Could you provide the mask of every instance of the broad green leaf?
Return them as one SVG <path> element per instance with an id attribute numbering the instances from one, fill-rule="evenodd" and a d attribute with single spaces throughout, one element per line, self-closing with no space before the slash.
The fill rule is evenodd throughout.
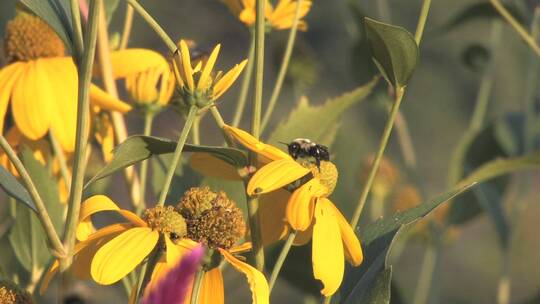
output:
<path id="1" fill-rule="evenodd" d="M 166 139 L 148 136 L 131 136 L 114 149 L 114 156 L 110 163 L 100 170 L 85 186 L 85 188 L 93 182 L 110 175 L 117 171 L 147 159 L 152 156 L 166 154 L 174 152 L 177 144 L 176 142 Z M 243 151 L 231 148 L 219 147 L 201 146 L 185 144 L 183 152 L 204 152 L 213 154 L 216 157 L 234 166 L 245 166 L 247 163 L 247 159 Z"/>
<path id="2" fill-rule="evenodd" d="M 70 5 L 69 0 L 19 0 L 23 5 L 50 25 L 64 43 L 69 53 L 73 50 L 72 45 L 73 29 L 70 16 Z"/>
<path id="3" fill-rule="evenodd" d="M 365 27 L 368 40 L 375 63 L 386 80 L 396 88 L 400 88 L 406 86 L 414 71 L 418 61 L 419 55 L 419 49 L 412 34 L 402 27 L 395 26 L 377 21 L 366 17 L 365 19 Z"/>
<path id="4" fill-rule="evenodd" d="M 0 166 L 0 187 L 10 196 L 14 198 L 18 201 L 24 204 L 29 208 L 36 212 L 38 212 L 28 192 L 11 173 L 4 168 L 5 167 Z"/>
<path id="5" fill-rule="evenodd" d="M 362 229 L 360 237 L 364 252 L 364 261 L 358 268 L 348 267 L 346 273 L 345 278 L 340 289 L 341 303 L 372 303 L 367 301 L 368 296 L 379 276 L 383 272 L 388 268 L 387 261 L 389 251 L 396 235 L 406 225 L 411 224 L 430 213 L 434 209 L 441 204 L 457 196 L 470 189 L 471 184 L 444 193 L 427 202 L 421 204 L 415 207 L 379 220 Z"/>
<path id="6" fill-rule="evenodd" d="M 9 239 L 12 247 L 20 263 L 30 272 L 34 269 L 43 269 L 51 257 L 46 235 L 35 213 L 29 209 L 19 204 L 16 207 L 16 212 L 15 223 L 9 233 Z M 21 160 L 35 184 L 36 188 L 42 199 L 54 225 L 57 232 L 61 229 L 63 219 L 64 207 L 60 202 L 58 192 L 57 184 L 55 180 L 41 163 L 35 159 L 31 150 L 25 147 L 21 154 Z"/>
<path id="7" fill-rule="evenodd" d="M 281 142 L 289 142 L 295 138 L 308 138 L 325 145 L 330 146 L 334 140 L 336 129 L 336 123 L 345 111 L 355 104 L 365 99 L 371 92 L 378 80 L 374 78 L 372 81 L 340 96 L 327 101 L 321 106 L 311 105 L 305 97 L 301 98 L 296 108 L 292 110 L 288 117 L 279 123 L 269 137 L 268 143 L 277 145 Z"/>
<path id="8" fill-rule="evenodd" d="M 369 291 L 367 295 L 365 303 L 376 304 L 390 304 L 391 293 L 392 271 L 392 265 L 387 268 L 380 272 L 375 279 L 373 286 Z"/>

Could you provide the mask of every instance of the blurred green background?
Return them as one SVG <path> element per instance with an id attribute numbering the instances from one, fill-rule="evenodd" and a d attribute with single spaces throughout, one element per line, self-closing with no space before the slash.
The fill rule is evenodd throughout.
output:
<path id="1" fill-rule="evenodd" d="M 501 42 L 495 50 L 490 47 L 490 32 L 494 18 L 477 16 L 450 28 L 445 28 L 457 15 L 482 1 L 467 0 L 433 1 L 420 53 L 420 62 L 408 88 L 401 110 L 407 121 L 418 162 L 416 177 L 425 193 L 426 199 L 448 189 L 448 170 L 452 151 L 468 125 L 482 75 L 481 66 L 491 59 L 494 83 L 487 115 L 488 122 L 511 111 L 522 111 L 527 71 L 530 64 L 530 52 L 510 27 L 502 25 Z M 309 30 L 299 34 L 291 68 L 295 73 L 290 73 L 268 130 L 285 118 L 295 106 L 300 95 L 306 95 L 312 103 L 319 104 L 369 81 L 376 73 L 366 48 L 359 40 L 362 35 L 360 14 L 404 27 L 414 33 L 421 4 L 420 0 L 388 0 L 389 15 L 381 17 L 380 1 L 345 0 L 325 1 L 315 0 L 307 19 Z M 430 303 L 494 303 L 501 269 L 502 255 L 493 223 L 485 214 L 460 226 L 456 237 L 444 247 L 433 287 L 436 298 L 431 298 Z M 247 29 L 233 17 L 222 3 L 216 0 L 146 0 L 141 2 L 174 39 L 194 39 L 202 48 L 211 48 L 217 43 L 223 44 L 218 66 L 227 69 L 247 56 L 249 37 Z M 358 199 L 362 184 L 358 178 L 362 164 L 375 150 L 385 122 L 387 102 L 384 97 L 385 86 L 380 85 L 379 90 L 344 114 L 331 152 L 340 172 L 339 186 L 331 198 L 349 218 Z M 519 188 L 507 190 L 504 201 L 505 206 L 518 203 L 528 208 L 512 228 L 513 238 L 510 246 L 512 291 L 510 303 L 524 303 L 540 291 L 540 242 L 537 234 L 540 215 L 537 186 L 540 181 L 537 175 L 521 174 L 533 187 L 517 202 L 512 199 L 519 196 Z M 404 303 L 413 303 L 413 296 L 425 247 L 422 241 L 410 240 L 401 256 L 394 263 L 396 289 Z M 288 32 L 282 31 L 268 35 L 265 69 L 265 101 L 269 97 L 281 59 Z M 166 54 L 165 46 L 140 18 L 136 16 L 130 47 L 150 48 Z M 226 292 L 228 303 L 250 302 L 244 278 L 227 268 L 226 275 Z M 154 135 L 176 138 L 179 126 L 178 114 L 168 110 L 156 120 Z M 300 303 L 304 293 L 284 280 L 280 280 L 272 297 L 273 303 Z M 123 297 L 121 288 L 103 287 L 97 295 L 90 284 L 81 284 L 80 289 L 94 303 L 113 302 L 114 297 Z M 224 97 L 219 107 L 227 122 L 232 119 L 239 87 L 238 82 Z M 207 144 L 220 144 L 222 139 L 212 119 L 206 118 L 202 125 L 202 143 Z M 7 21 L 14 16 L 15 0 L 1 0 L 0 5 L 0 29 L 2 33 Z M 405 168 L 397 141 L 393 135 L 386 154 L 401 170 Z M 507 1 L 516 7 L 526 24 L 530 22 L 534 1 Z M 111 32 L 119 31 L 122 27 L 125 4 L 121 3 L 110 26 Z M 187 172 L 178 185 L 177 193 L 199 181 L 187 168 Z M 129 114 L 128 120 L 132 133 L 140 133 L 142 124 L 139 115 Z M 119 203 L 127 194 L 120 189 L 111 194 Z M 245 116 L 242 126 L 249 127 L 249 118 Z"/>

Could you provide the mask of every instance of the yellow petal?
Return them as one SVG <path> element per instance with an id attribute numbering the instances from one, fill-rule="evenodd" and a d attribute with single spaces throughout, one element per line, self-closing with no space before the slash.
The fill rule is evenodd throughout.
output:
<path id="1" fill-rule="evenodd" d="M 288 191 L 281 189 L 262 195 L 259 200 L 260 225 L 261 231 L 262 242 L 265 247 L 276 242 L 284 238 L 289 231 L 285 216 L 285 212 L 288 200 L 291 195 Z"/>
<path id="2" fill-rule="evenodd" d="M 200 89 L 198 90 L 206 90 L 208 87 L 210 83 L 209 78 L 211 73 L 213 69 L 219 53 L 221 45 L 219 43 L 213 50 L 208 59 L 205 65 L 196 88 Z"/>
<path id="3" fill-rule="evenodd" d="M 247 59 L 238 64 L 234 67 L 228 72 L 220 78 L 214 86 L 214 90 L 212 98 L 214 100 L 218 99 L 222 95 L 229 89 L 238 77 L 243 70 L 247 63 Z"/>
<path id="4" fill-rule="evenodd" d="M 314 213 L 315 219 L 315 223 L 313 229 L 312 256 L 313 269 L 314 277 L 322 282 L 324 287 L 320 292 L 325 296 L 329 296 L 335 293 L 341 284 L 344 272 L 344 265 L 343 246 L 340 233 L 340 229 L 337 218 L 333 210 L 326 200 L 321 200 L 316 204 Z"/>
<path id="5" fill-rule="evenodd" d="M 269 303 L 269 289 L 268 284 L 264 275 L 256 269 L 248 264 L 241 261 L 236 258 L 230 253 L 223 249 L 220 248 L 218 249 L 225 259 L 236 269 L 246 275 L 252 294 L 252 303 L 257 304 Z"/>
<path id="6" fill-rule="evenodd" d="M 124 102 L 112 96 L 101 89 L 95 85 L 90 85 L 90 100 L 91 104 L 97 106 L 102 109 L 111 111 L 115 111 L 123 113 L 129 112 L 132 108 L 131 106 Z"/>
<path id="7" fill-rule="evenodd" d="M 96 139 L 101 146 L 102 155 L 106 163 L 109 163 L 113 158 L 113 153 L 112 151 L 115 145 L 114 129 L 109 115 L 101 115 L 99 123 L 95 127 L 96 130 L 94 135 Z"/>
<path id="8" fill-rule="evenodd" d="M 159 238 L 159 233 L 146 227 L 138 227 L 127 230 L 104 245 L 99 249 L 92 260 L 91 269 L 92 278 L 98 283 L 104 285 L 112 284 L 120 280 L 130 272 L 146 258 L 155 247 Z"/>
<path id="9" fill-rule="evenodd" d="M 251 250 L 252 246 L 252 243 L 250 242 L 245 242 L 241 244 L 231 247 L 228 251 L 233 254 L 243 253 Z"/>
<path id="10" fill-rule="evenodd" d="M 155 267 L 153 271 L 151 279 L 146 288 L 145 293 L 155 289 L 157 285 L 166 273 L 176 266 L 184 255 L 188 253 L 192 248 L 187 248 L 184 246 L 180 246 L 173 243 L 168 236 L 165 236 L 166 250 L 165 254 L 162 254 Z"/>
<path id="11" fill-rule="evenodd" d="M 335 206 L 332 202 L 325 198 L 324 200 L 329 201 L 326 203 L 334 212 L 338 221 L 345 251 L 345 255 L 348 261 L 354 266 L 358 266 L 362 263 L 363 259 L 363 254 L 360 242 L 357 237 L 355 233 L 351 227 L 348 222 L 341 213 Z"/>
<path id="12" fill-rule="evenodd" d="M 224 288 L 223 277 L 220 268 L 216 267 L 206 272 L 205 272 L 200 285 L 199 293 L 198 304 L 224 304 Z M 188 291 L 184 303 L 191 303 L 191 299 L 193 287 L 188 289 Z"/>
<path id="13" fill-rule="evenodd" d="M 193 153 L 189 160 L 190 166 L 195 170 L 205 176 L 209 176 L 229 180 L 242 180 L 237 170 L 237 168 L 222 160 L 216 157 L 209 153 Z"/>
<path id="14" fill-rule="evenodd" d="M 310 173 L 310 170 L 305 168 L 293 160 L 291 159 L 280 159 L 282 160 L 277 160 L 270 163 L 260 169 L 253 175 L 248 184 L 247 189 L 247 193 L 250 195 L 257 194 L 261 194 L 273 191 L 283 187 L 297 180 Z"/>
<path id="15" fill-rule="evenodd" d="M 288 202 L 286 210 L 286 216 L 287 220 L 293 229 L 301 231 L 308 229 L 312 222 L 314 207 L 316 201 L 322 191 L 323 187 L 318 180 L 314 178 L 309 181 L 293 192 Z"/>
<path id="16" fill-rule="evenodd" d="M 25 71 L 21 74 L 19 79 L 14 86 L 11 100 L 13 117 L 18 128 L 25 136 L 33 140 L 39 139 L 44 136 L 50 127 L 51 111 L 55 110 L 55 97 L 49 81 L 40 64 L 38 64 L 38 61 L 30 61 L 26 63 Z"/>
<path id="17" fill-rule="evenodd" d="M 66 152 L 74 152 L 76 138 L 77 108 L 78 76 L 76 67 L 73 61 L 70 57 L 56 57 L 38 60 L 38 62 L 46 72 L 51 88 L 54 92 L 54 96 L 51 100 L 50 104 L 51 110 L 51 130 L 58 141 Z"/>
<path id="18" fill-rule="evenodd" d="M 111 53 L 111 62 L 114 78 L 123 78 L 135 74 L 141 73 L 151 68 L 160 67 L 164 68 L 168 66 L 167 60 L 160 54 L 154 51 L 147 49 L 138 49 L 129 49 L 116 51 Z M 99 70 L 96 70 L 94 74 L 98 74 Z"/>
<path id="19" fill-rule="evenodd" d="M 3 123 L 0 123 L 0 133 L 4 132 L 3 131 L 5 116 L 8 106 L 9 101 L 15 84 L 26 69 L 26 66 L 24 62 L 17 62 L 0 69 L 0 121 Z"/>
<path id="20" fill-rule="evenodd" d="M 273 146 L 261 142 L 245 131 L 231 126 L 225 125 L 223 130 L 246 148 L 262 156 L 267 159 L 264 163 L 267 163 L 274 160 L 285 159 L 292 159 L 289 154 Z"/>
<path id="21" fill-rule="evenodd" d="M 180 40 L 180 47 L 182 62 L 181 70 L 182 74 L 181 73 L 184 82 L 188 87 L 188 89 L 192 92 L 193 92 L 195 87 L 194 88 L 193 72 L 191 64 L 189 48 L 184 40 Z"/>

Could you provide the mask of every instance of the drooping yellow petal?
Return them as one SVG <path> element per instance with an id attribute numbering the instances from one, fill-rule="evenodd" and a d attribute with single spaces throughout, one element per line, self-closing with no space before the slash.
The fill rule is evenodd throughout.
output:
<path id="1" fill-rule="evenodd" d="M 273 146 L 261 142 L 247 132 L 238 128 L 233 127 L 226 125 L 224 127 L 224 131 L 243 146 L 248 149 L 262 156 L 267 159 L 266 163 L 274 160 L 285 159 L 293 160 L 287 153 Z"/>
<path id="2" fill-rule="evenodd" d="M 289 230 L 289 227 L 286 222 L 285 213 L 288 200 L 291 195 L 287 190 L 280 189 L 263 195 L 259 199 L 259 205 L 260 223 L 262 242 L 264 246 L 270 245 L 284 238 L 287 234 Z"/>
<path id="3" fill-rule="evenodd" d="M 189 49 L 185 41 L 181 39 L 180 44 L 180 49 L 182 62 L 181 71 L 183 77 L 182 77 L 184 82 L 188 87 L 188 89 L 192 92 L 194 91 L 195 87 L 194 85 L 193 72 L 191 64 L 190 54 Z"/>
<path id="4" fill-rule="evenodd" d="M 190 242 L 185 246 L 180 246 L 173 243 L 168 236 L 165 235 L 166 251 L 160 258 L 157 263 L 153 271 L 151 279 L 146 288 L 145 293 L 155 289 L 158 284 L 163 277 L 169 271 L 179 263 L 182 257 L 189 252 L 193 248 L 187 248 L 192 246 Z M 179 242 L 185 242 L 183 240 Z"/>
<path id="5" fill-rule="evenodd" d="M 88 238 L 89 234 L 94 231 L 90 216 L 98 212 L 107 211 L 116 211 L 135 225 L 143 227 L 147 226 L 146 222 L 130 211 L 120 209 L 111 199 L 104 195 L 95 195 L 82 202 L 79 219 L 80 223 L 77 227 L 76 236 L 79 241 L 82 241 Z"/>
<path id="6" fill-rule="evenodd" d="M 238 64 L 234 67 L 228 72 L 220 78 L 214 86 L 214 91 L 212 97 L 213 101 L 217 99 L 226 92 L 235 81 L 243 70 L 247 63 L 247 59 Z"/>
<path id="7" fill-rule="evenodd" d="M 0 70 L 0 132 L 3 132 L 4 123 L 5 115 L 7 110 L 10 97 L 11 97 L 14 86 L 26 69 L 26 63 L 22 62 L 17 62 L 1 69 Z"/>
<path id="8" fill-rule="evenodd" d="M 128 49 L 111 52 L 110 58 L 114 77 L 117 78 L 123 78 L 135 74 L 141 73 L 151 68 L 159 67 L 163 68 L 167 68 L 168 66 L 167 60 L 160 54 L 154 51 L 147 49 L 141 49 L 135 48 L 133 49 Z M 99 75 L 97 68 L 93 73 Z"/>
<path id="9" fill-rule="evenodd" d="M 284 29 L 291 28 L 293 23 L 296 12 L 297 5 L 298 1 L 282 0 L 273 12 L 268 18 L 268 20 L 274 28 L 279 30 Z M 301 3 L 299 14 L 299 20 L 306 16 L 310 9 L 312 4 L 310 0 L 306 0 Z M 298 28 L 300 30 L 306 30 L 307 26 L 304 21 L 300 20 Z"/>
<path id="10" fill-rule="evenodd" d="M 325 198 L 323 200 L 327 201 L 325 204 L 331 209 L 333 209 L 335 215 L 338 221 L 345 251 L 345 256 L 350 263 L 354 266 L 358 266 L 362 263 L 363 259 L 363 254 L 360 242 L 357 237 L 355 233 L 351 227 L 348 222 L 341 213 L 335 206 L 332 202 Z"/>
<path id="11" fill-rule="evenodd" d="M 343 244 L 341 238 L 340 229 L 337 218 L 333 210 L 326 200 L 321 200 L 316 204 L 314 213 L 315 221 L 313 229 L 312 254 L 313 271 L 314 277 L 322 282 L 324 286 L 321 292 L 324 296 L 329 296 L 335 293 L 339 287 L 342 281 L 344 272 L 344 261 Z"/>
<path id="12" fill-rule="evenodd" d="M 297 180 L 311 172 L 307 169 L 291 159 L 282 159 L 271 162 L 260 169 L 253 175 L 248 184 L 247 189 L 247 193 L 250 195 L 257 194 L 261 194 L 273 191 L 283 187 Z"/>
<path id="13" fill-rule="evenodd" d="M 113 284 L 121 279 L 130 272 L 145 259 L 155 247 L 159 238 L 159 232 L 146 227 L 138 227 L 127 230 L 104 245 L 97 251 L 92 261 L 91 268 L 91 274 L 93 279 L 98 283 L 104 285 Z"/>
<path id="14" fill-rule="evenodd" d="M 111 119 L 109 115 L 105 114 L 106 115 L 100 115 L 99 122 L 95 127 L 95 137 L 98 142 L 101 146 L 102 155 L 105 162 L 108 163 L 113 159 L 113 149 L 115 145 L 115 137 L 113 125 Z"/>
<path id="15" fill-rule="evenodd" d="M 193 153 L 189 159 L 189 163 L 192 168 L 205 176 L 217 177 L 217 178 L 229 180 L 242 180 L 236 168 L 228 163 L 216 157 L 209 153 Z"/>
<path id="16" fill-rule="evenodd" d="M 248 264 L 243 262 L 236 258 L 226 250 L 220 248 L 218 249 L 225 259 L 236 269 L 246 275 L 252 294 L 252 303 L 257 304 L 264 304 L 269 303 L 269 289 L 268 284 L 264 275 L 256 269 Z"/>
<path id="17" fill-rule="evenodd" d="M 44 136 L 50 127 L 51 111 L 55 109 L 54 93 L 53 92 L 47 76 L 41 68 L 37 61 L 28 61 L 26 65 L 25 71 L 21 74 L 19 79 L 14 86 L 11 101 L 13 117 L 18 128 L 25 136 L 33 140 L 39 139 Z"/>
<path id="18" fill-rule="evenodd" d="M 197 85 L 197 89 L 202 90 L 206 90 L 209 86 L 211 83 L 209 78 L 211 73 L 213 69 L 219 53 L 221 45 L 219 43 L 213 50 L 208 59 L 203 69 L 199 80 Z"/>
<path id="19" fill-rule="evenodd" d="M 90 100 L 91 104 L 97 106 L 102 109 L 111 111 L 115 111 L 123 113 L 129 112 L 132 108 L 130 105 L 112 96 L 101 89 L 95 85 L 90 85 Z"/>
<path id="20" fill-rule="evenodd" d="M 318 180 L 314 178 L 309 181 L 293 192 L 288 202 L 286 209 L 286 216 L 287 220 L 293 229 L 301 231 L 308 229 L 312 222 L 314 207 L 322 186 Z"/>
<path id="21" fill-rule="evenodd" d="M 236 254 L 243 253 L 248 251 L 251 250 L 252 246 L 252 243 L 250 242 L 245 242 L 241 244 L 234 246 L 227 250 L 231 253 L 234 254 Z"/>
<path id="22" fill-rule="evenodd" d="M 199 291 L 198 304 L 224 304 L 224 288 L 223 277 L 221 271 L 218 266 L 204 273 L 201 283 Z M 191 299 L 192 295 L 193 287 L 188 289 L 188 292 L 184 303 L 191 303 Z"/>

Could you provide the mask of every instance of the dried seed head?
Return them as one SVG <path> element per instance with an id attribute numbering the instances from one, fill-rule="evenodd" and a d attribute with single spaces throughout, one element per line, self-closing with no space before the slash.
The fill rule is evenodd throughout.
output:
<path id="1" fill-rule="evenodd" d="M 24 290 L 23 290 L 13 283 L 6 281 L 2 280 L 0 283 L 0 303 L 5 304 L 32 304 L 33 302 L 30 294 Z"/>
<path id="2" fill-rule="evenodd" d="M 188 232 L 187 236 L 195 241 L 204 243 L 211 248 L 218 248 L 229 249 L 243 237 L 246 228 L 242 212 L 236 205 L 234 201 L 230 200 L 224 192 L 214 193 L 207 187 L 201 188 L 192 188 L 186 192 L 177 207 L 179 211 L 186 219 Z"/>
<path id="3" fill-rule="evenodd" d="M 50 27 L 38 17 L 24 12 L 18 12 L 15 18 L 7 23 L 5 34 L 5 51 L 7 62 L 12 63 L 18 61 L 25 61 L 34 60 L 40 58 L 61 56 L 65 56 L 65 48 L 63 43 L 51 27 Z"/>
<path id="4" fill-rule="evenodd" d="M 144 212 L 143 218 L 147 223 L 149 227 L 169 236 L 173 242 L 182 238 L 186 236 L 187 232 L 187 227 L 186 222 L 182 215 L 177 212 L 173 206 L 156 206 L 156 207 L 148 209 Z"/>

